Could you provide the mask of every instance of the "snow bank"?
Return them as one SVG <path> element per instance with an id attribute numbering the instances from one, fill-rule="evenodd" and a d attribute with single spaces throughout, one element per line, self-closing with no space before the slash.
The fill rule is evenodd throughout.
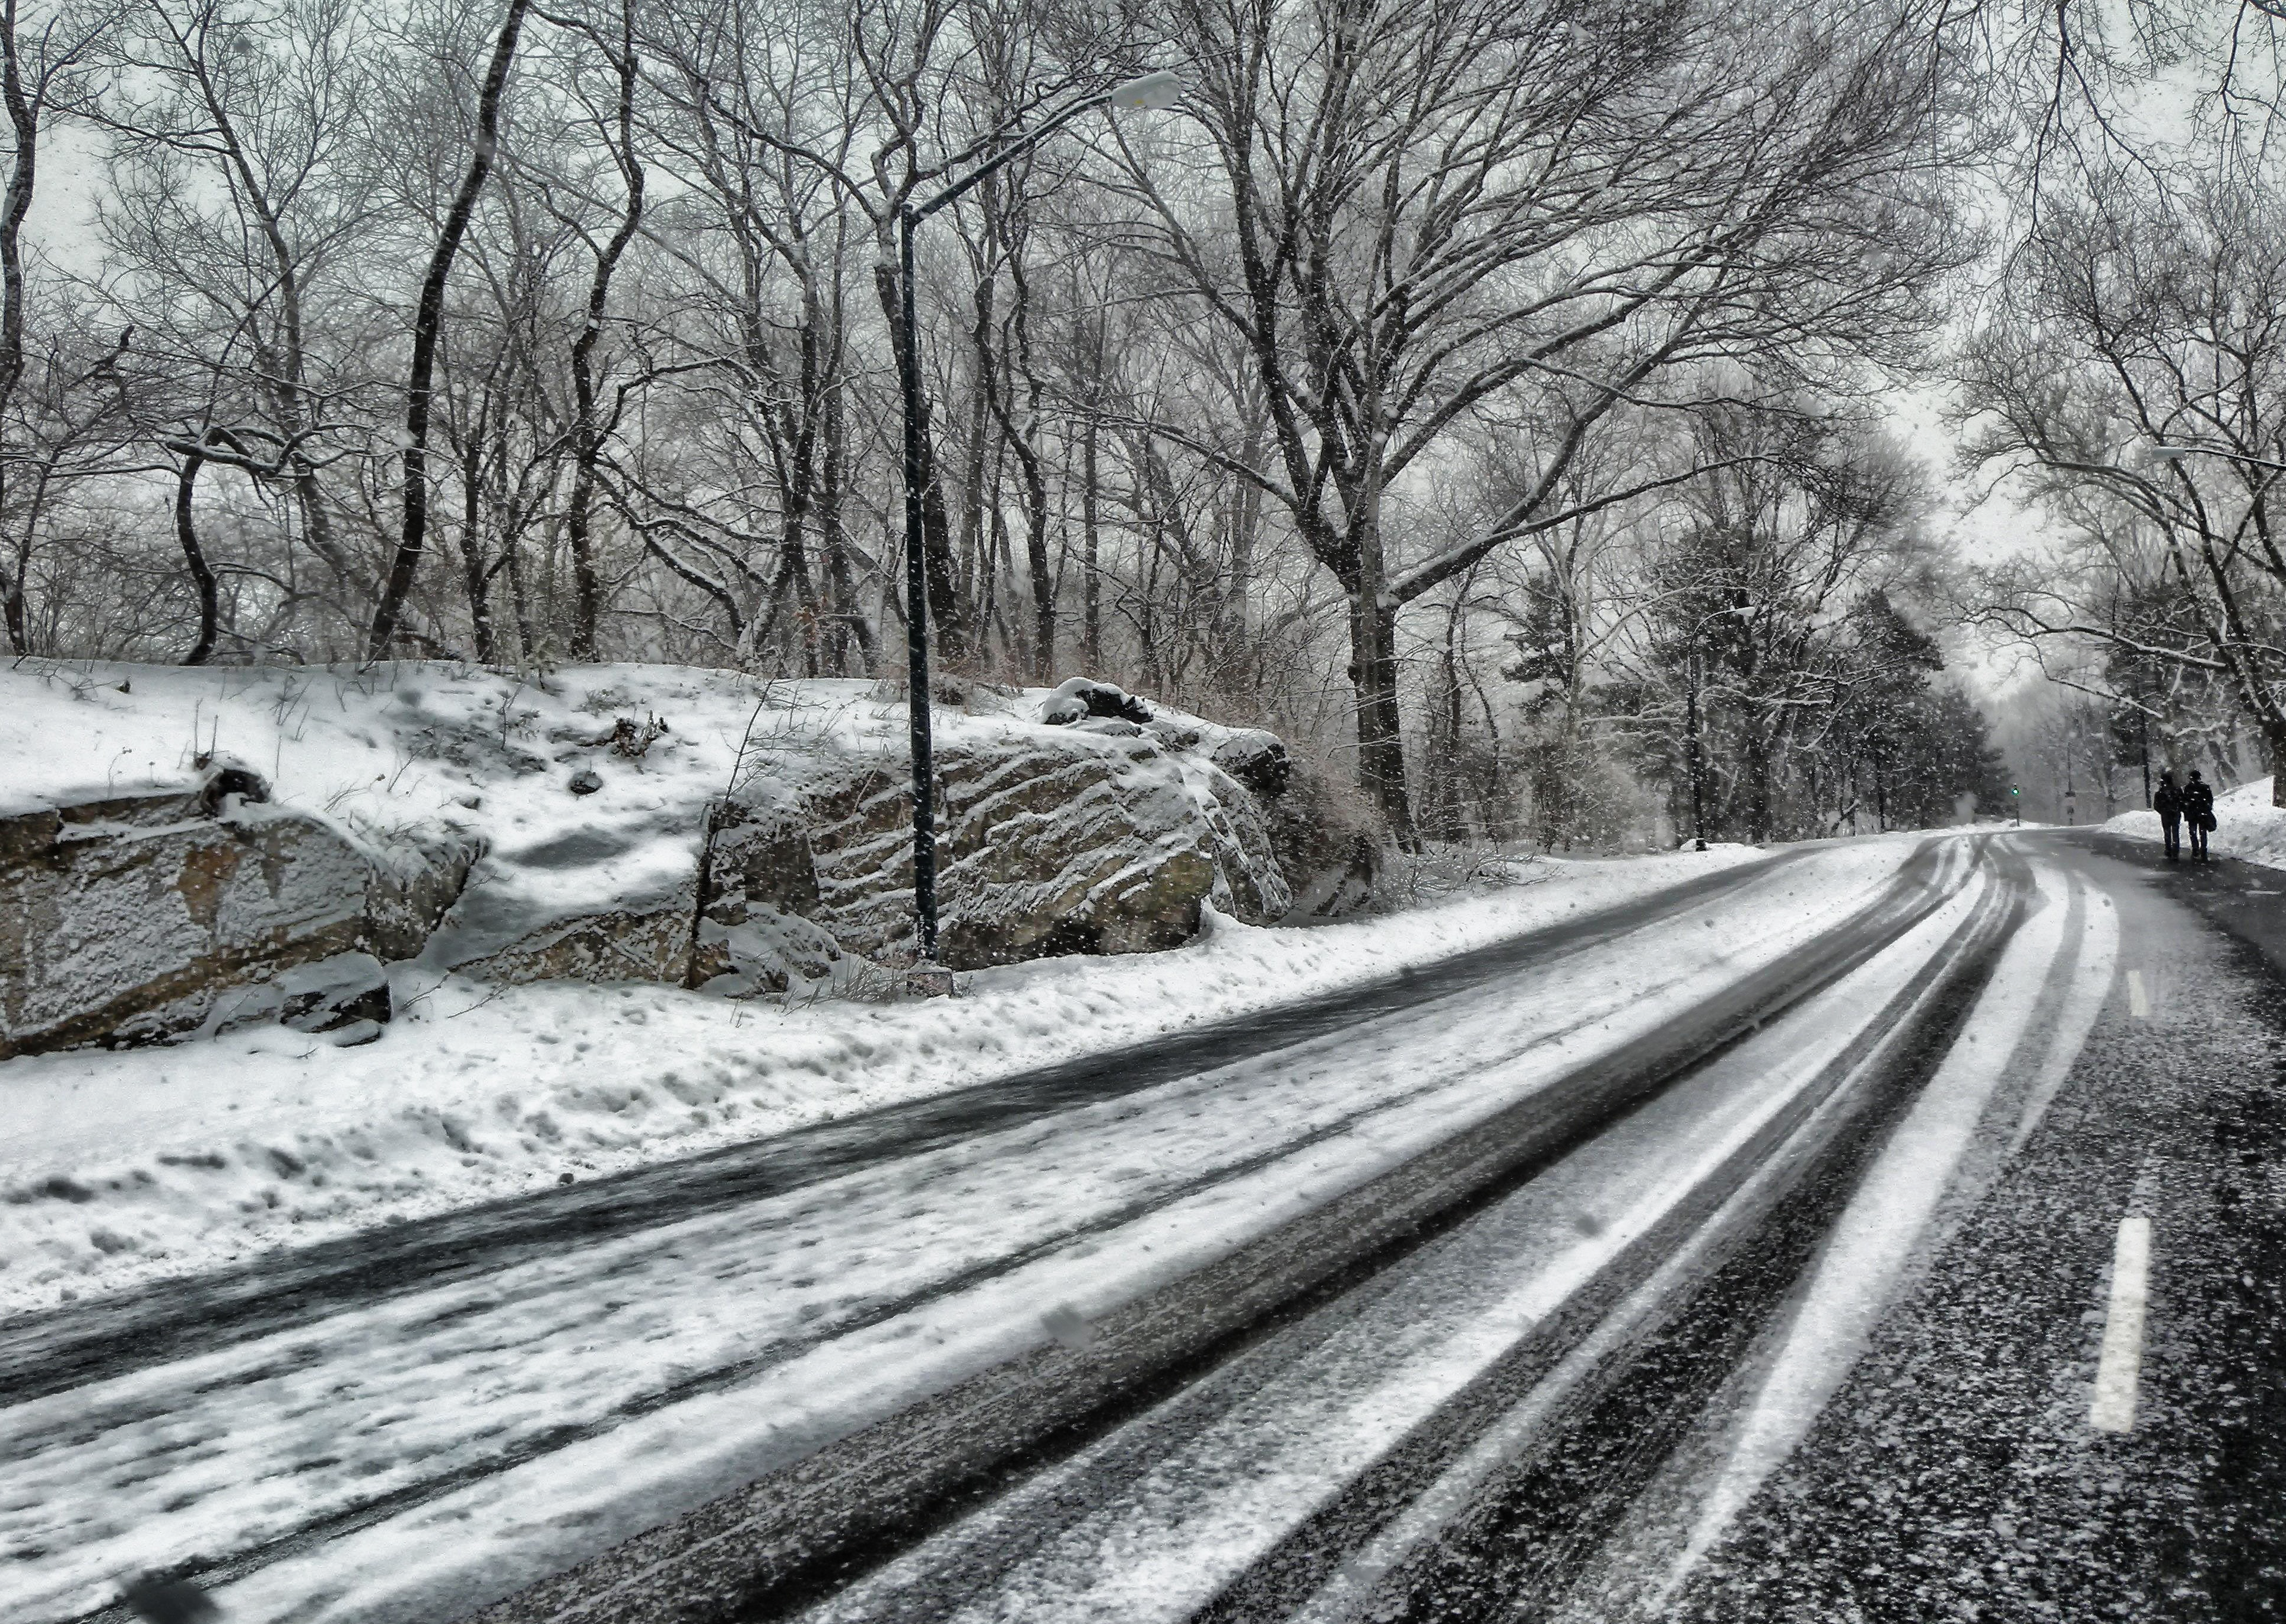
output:
<path id="1" fill-rule="evenodd" d="M 2272 805 L 2274 779 L 2266 777 L 2247 783 L 2217 796 L 2215 808 L 2216 828 L 2209 839 L 2211 854 L 2286 869 L 2286 809 Z M 2117 816 L 2101 827 L 2156 844 L 2163 840 L 2161 824 L 2156 812 L 2139 810 Z"/>
<path id="2" fill-rule="evenodd" d="M 305 1242 L 684 1155 L 1146 1040 L 1193 1022 L 1229 1018 L 1372 980 L 1759 858 L 1734 848 L 1614 861 L 1535 863 L 1511 888 L 1407 914 L 1294 931 L 1249 927 L 1217 914 L 1202 939 L 1172 952 L 1138 958 L 1048 959 L 976 973 L 950 1005 L 817 1000 L 805 1005 L 732 1003 L 672 987 L 546 983 L 501 989 L 398 973 L 405 1012 L 376 1043 L 345 1050 L 279 1027 L 203 1039 L 170 1048 L 22 1057 L 0 1068 L 0 1314 L 214 1267 L 269 1247 Z M 424 766 L 423 781 L 442 795 L 450 775 Z M 1896 838 L 1893 859 L 1901 863 L 1916 842 Z"/>

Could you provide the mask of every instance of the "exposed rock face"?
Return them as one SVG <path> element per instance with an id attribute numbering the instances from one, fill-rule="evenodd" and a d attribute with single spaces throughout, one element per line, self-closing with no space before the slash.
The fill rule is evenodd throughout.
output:
<path id="1" fill-rule="evenodd" d="M 243 764 L 216 758 L 186 787 L 107 798 L 0 818 L 0 1058 L 91 1043 L 133 1044 L 277 1015 L 290 1001 L 283 972 L 356 953 L 378 974 L 378 959 L 408 957 L 457 896 L 478 846 L 449 838 L 377 849 L 323 817 L 268 802 L 268 786 Z M 343 1021 L 388 1018 L 384 985 L 376 1018 L 369 987 L 364 1006 Z"/>
<path id="2" fill-rule="evenodd" d="M 1269 811 L 1271 838 L 1278 866 L 1293 887 L 1296 913 L 1316 917 L 1335 917 L 1359 906 L 1369 895 L 1380 867 L 1382 848 L 1378 827 L 1357 792 L 1313 774 L 1296 775 Z"/>
<path id="3" fill-rule="evenodd" d="M 1154 714 L 1147 705 L 1115 685 L 1082 677 L 1068 679 L 1051 693 L 1039 710 L 1039 720 L 1049 725 L 1068 725 L 1092 717 L 1119 720 L 1140 725 L 1151 722 Z"/>
<path id="4" fill-rule="evenodd" d="M 338 1034 L 337 1041 L 370 1041 L 393 1016 L 392 994 L 382 963 L 367 952 L 353 952 L 293 967 L 276 979 L 280 1003 L 278 1016 L 280 1024 L 308 1034 Z"/>
<path id="5" fill-rule="evenodd" d="M 1072 731 L 1063 747 L 950 748 L 938 752 L 940 958 L 957 968 L 981 967 L 1064 951 L 1129 952 L 1173 946 L 1196 933 L 1206 900 L 1252 923 L 1275 919 L 1292 902 L 1271 850 L 1269 829 L 1249 796 L 1208 761 L 1172 753 L 1124 723 L 1134 737 Z M 815 915 L 847 950 L 869 954 L 910 942 L 910 782 L 893 762 L 865 767 L 855 762 L 840 783 L 809 798 L 808 833 L 819 895 Z"/>
<path id="6" fill-rule="evenodd" d="M 795 978 L 812 981 L 830 974 L 841 950 L 832 935 L 812 919 L 820 901 L 816 870 L 802 802 L 767 781 L 755 781 L 709 808 L 706 841 L 702 848 L 699 899 L 690 983 L 731 997 L 785 990 Z"/>
<path id="7" fill-rule="evenodd" d="M 694 889 L 686 888 L 624 906 L 573 913 L 486 946 L 485 950 L 466 956 L 425 953 L 424 962 L 485 981 L 512 985 L 547 980 L 684 982 L 690 973 Z M 492 893 L 472 890 L 452 917 L 458 932 L 457 945 L 494 926 L 519 926 L 527 922 L 520 916 L 494 911 Z"/>
<path id="8" fill-rule="evenodd" d="M 1284 742 L 1273 734 L 1260 729 L 1236 729 L 1215 746 L 1210 756 L 1215 764 L 1262 800 L 1274 800 L 1284 794 L 1292 778 L 1292 763 Z"/>
<path id="9" fill-rule="evenodd" d="M 282 808 L 223 802 L 222 816 L 209 815 L 198 790 L 99 801 L 0 821 L 0 1056 L 97 1041 L 137 1043 L 201 1025 L 225 996 L 281 968 L 356 949 L 365 938 L 367 885 L 374 869 L 365 854 L 327 823 Z"/>
<path id="10" fill-rule="evenodd" d="M 381 960 L 392 962 L 418 957 L 441 918 L 463 893 L 472 867 L 485 854 L 482 841 L 446 829 L 408 832 L 389 847 L 370 854 L 374 865 L 366 891 L 366 947 Z"/>
<path id="11" fill-rule="evenodd" d="M 655 829 L 635 824 L 576 829 L 527 845 L 484 855 L 469 870 L 465 888 L 428 939 L 419 958 L 422 966 L 511 985 L 544 980 L 685 981 L 690 970 L 697 879 L 690 854 L 696 840 L 662 840 L 652 836 L 673 829 L 677 815 L 672 808 L 658 814 Z"/>

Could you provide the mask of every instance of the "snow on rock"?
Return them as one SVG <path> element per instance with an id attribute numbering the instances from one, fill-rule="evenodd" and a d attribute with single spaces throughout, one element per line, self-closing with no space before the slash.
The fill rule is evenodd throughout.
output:
<path id="1" fill-rule="evenodd" d="M 1150 722 L 1154 716 L 1148 706 L 1115 685 L 1084 677 L 1066 679 L 1040 704 L 1039 719 L 1047 725 L 1068 725 L 1096 718 L 1123 721 L 1139 725 Z"/>
<path id="2" fill-rule="evenodd" d="M 350 950 L 493 983 L 650 981 L 753 994 L 826 978 L 847 957 L 910 950 L 910 799 L 903 699 L 864 682 L 763 682 L 733 673 L 640 666 L 575 667 L 526 680 L 448 664 L 400 664 L 359 671 L 164 667 L 20 661 L 0 675 L 0 749 L 13 768 L 0 792 L 0 1054 L 165 1035 L 270 1014 L 281 971 Z M 1195 934 L 1207 903 L 1244 920 L 1273 920 L 1293 905 L 1260 800 L 1215 761 L 1240 734 L 1089 684 L 1115 714 L 1066 727 L 1033 721 L 1042 696 L 977 691 L 937 714 L 942 956 L 964 969 L 1054 953 L 1164 949 Z"/>
<path id="3" fill-rule="evenodd" d="M 359 845 L 325 818 L 227 793 L 216 801 L 208 781 L 30 811 L 0 821 L 0 1057 L 97 1040 L 130 1044 L 253 1013 L 245 989 L 279 969 L 353 950 L 368 937 L 367 892 L 375 871 Z M 414 885 L 396 870 L 377 887 L 386 906 L 397 907 Z"/>
<path id="4" fill-rule="evenodd" d="M 2274 778 L 2265 777 L 2217 795 L 2214 813 L 2217 827 L 2210 836 L 2210 850 L 2214 855 L 2233 857 L 2276 868 L 2286 868 L 2286 808 L 2273 806 Z M 2114 816 L 2103 828 L 2157 843 L 2164 840 L 2160 821 L 2155 811 L 2137 810 Z"/>

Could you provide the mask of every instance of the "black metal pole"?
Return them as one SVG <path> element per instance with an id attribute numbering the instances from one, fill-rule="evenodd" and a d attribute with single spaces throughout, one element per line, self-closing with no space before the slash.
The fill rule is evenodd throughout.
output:
<path id="1" fill-rule="evenodd" d="M 1687 692 L 1687 732 L 1694 831 L 1695 850 L 1703 852 L 1707 849 L 1704 830 L 1702 782 L 1702 758 L 1699 723 L 1699 665 L 1694 628 L 1690 682 Z"/>
<path id="2" fill-rule="evenodd" d="M 927 965 L 936 958 L 938 932 L 935 887 L 932 722 L 927 642 L 927 604 L 923 508 L 922 402 L 917 333 L 913 233 L 918 216 L 907 206 L 899 217 L 901 326 L 899 357 L 903 399 L 903 461 L 906 545 L 910 741 L 912 773 L 914 904 L 919 960 Z"/>
<path id="3" fill-rule="evenodd" d="M 2148 712 L 2142 709 L 2139 700 L 2139 737 L 2142 780 L 2147 808 L 2151 806 L 2153 800 L 2148 729 Z"/>
<path id="4" fill-rule="evenodd" d="M 910 740 L 912 769 L 914 905 L 919 962 L 934 967 L 938 948 L 932 721 L 928 674 L 926 564 L 925 542 L 922 396 L 916 311 L 914 231 L 920 220 L 949 205 L 1000 169 L 1029 152 L 1080 113 L 1111 104 L 1114 93 L 1101 91 L 1065 106 L 963 177 L 922 202 L 901 204 L 898 221 L 901 333 L 897 347 L 902 390 L 906 547 Z M 950 991 L 949 977 L 926 989 Z"/>

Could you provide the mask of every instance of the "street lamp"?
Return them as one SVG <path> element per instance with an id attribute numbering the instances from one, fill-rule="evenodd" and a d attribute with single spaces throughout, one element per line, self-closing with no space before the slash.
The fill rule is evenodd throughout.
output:
<path id="1" fill-rule="evenodd" d="M 2251 466 L 2286 473 L 2286 463 L 2243 453 L 2228 448 L 2193 442 L 2169 442 L 2152 438 L 2132 441 L 2127 448 L 2128 466 L 2144 469 L 2172 466 L 2194 454 L 2214 456 Z"/>
<path id="2" fill-rule="evenodd" d="M 923 426 L 916 312 L 914 233 L 920 221 L 945 208 L 1082 114 L 1099 107 L 1139 111 L 1164 110 L 1175 106 L 1185 89 L 1177 74 L 1160 71 L 1074 100 L 926 201 L 902 204 L 898 212 L 902 328 L 897 354 L 902 384 L 906 550 L 910 737 L 912 774 L 914 895 L 919 961 L 908 977 L 909 989 L 928 995 L 950 991 L 950 974 L 935 963 L 938 942 L 932 727 L 926 625 L 927 606 L 923 515 Z"/>

